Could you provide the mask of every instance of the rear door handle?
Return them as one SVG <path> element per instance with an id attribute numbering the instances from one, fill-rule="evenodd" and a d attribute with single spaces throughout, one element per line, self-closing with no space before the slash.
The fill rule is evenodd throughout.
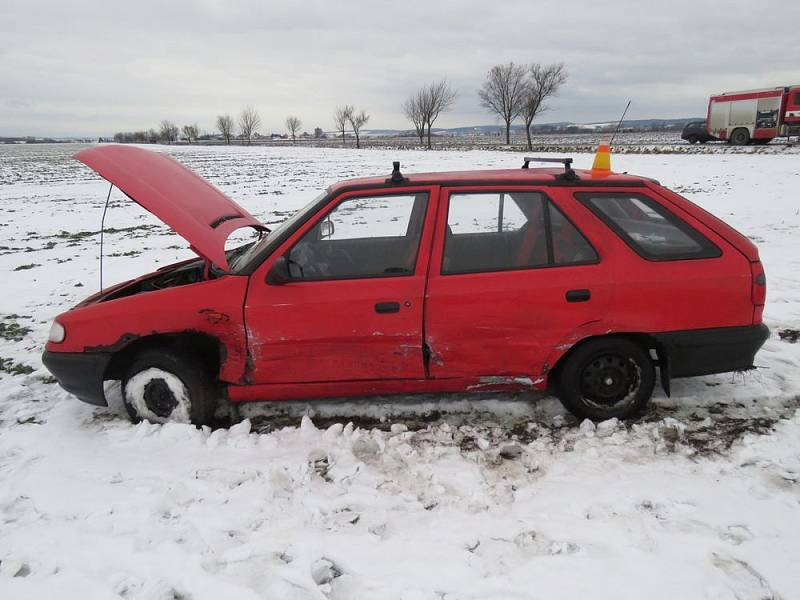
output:
<path id="1" fill-rule="evenodd" d="M 567 291 L 565 295 L 566 301 L 571 303 L 574 302 L 584 302 L 590 300 L 591 296 L 591 291 L 587 289 L 576 289 Z"/>
<path id="2" fill-rule="evenodd" d="M 381 314 L 391 313 L 395 313 L 399 312 L 400 308 L 400 302 L 382 302 L 375 304 L 375 312 Z"/>

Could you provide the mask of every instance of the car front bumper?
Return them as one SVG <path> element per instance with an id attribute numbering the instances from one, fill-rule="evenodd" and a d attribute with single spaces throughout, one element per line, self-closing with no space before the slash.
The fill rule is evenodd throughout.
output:
<path id="1" fill-rule="evenodd" d="M 666 332 L 652 335 L 664 350 L 669 362 L 669 376 L 675 378 L 752 369 L 755 355 L 771 334 L 765 324 L 746 326 Z"/>
<path id="2" fill-rule="evenodd" d="M 85 402 L 98 406 L 107 406 L 103 385 L 104 375 L 111 358 L 111 353 L 94 352 L 90 353 L 74 352 L 57 352 L 45 351 L 42 356 L 43 363 L 63 388 Z"/>

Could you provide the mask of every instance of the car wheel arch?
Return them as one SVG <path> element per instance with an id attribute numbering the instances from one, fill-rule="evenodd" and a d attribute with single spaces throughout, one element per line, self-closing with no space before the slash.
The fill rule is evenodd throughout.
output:
<path id="1" fill-rule="evenodd" d="M 122 379 L 127 368 L 143 351 L 154 349 L 169 349 L 198 361 L 214 380 L 218 379 L 219 374 L 227 354 L 225 346 L 218 338 L 201 332 L 193 331 L 157 334 L 138 337 L 114 353 L 105 373 L 104 380 L 117 380 Z"/>
<path id="2" fill-rule="evenodd" d="M 650 354 L 655 366 L 659 367 L 659 373 L 662 387 L 668 397 L 670 393 L 670 387 L 669 362 L 668 355 L 664 347 L 650 334 L 638 332 L 604 332 L 583 337 L 578 341 L 572 344 L 559 344 L 560 351 L 555 355 L 551 355 L 552 366 L 547 373 L 547 389 L 554 389 L 562 367 L 572 355 L 581 347 L 594 340 L 612 338 L 624 339 L 634 342 Z M 655 357 L 651 356 L 655 352 Z"/>

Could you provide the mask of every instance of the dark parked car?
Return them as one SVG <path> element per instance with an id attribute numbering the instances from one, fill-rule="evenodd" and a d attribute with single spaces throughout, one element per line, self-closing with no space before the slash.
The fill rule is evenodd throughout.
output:
<path id="1" fill-rule="evenodd" d="M 685 125 L 682 131 L 681 138 L 687 141 L 691 144 L 700 143 L 705 143 L 709 141 L 716 140 L 716 138 L 709 133 L 706 127 L 706 121 L 691 121 Z"/>

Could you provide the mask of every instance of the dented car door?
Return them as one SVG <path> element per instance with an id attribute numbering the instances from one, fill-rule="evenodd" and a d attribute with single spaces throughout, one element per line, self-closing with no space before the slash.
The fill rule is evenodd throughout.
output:
<path id="1" fill-rule="evenodd" d="M 249 382 L 253 384 L 323 382 L 394 379 L 423 379 L 425 375 L 422 347 L 423 303 L 435 205 L 435 187 L 398 189 L 341 193 L 280 246 L 251 277 L 245 308 L 250 360 Z M 285 270 L 284 277 L 278 281 L 268 276 L 278 260 Z"/>
<path id="2" fill-rule="evenodd" d="M 426 340 L 430 353 L 430 375 L 434 378 L 478 378 L 478 385 L 538 385 L 544 382 L 548 358 L 557 346 L 573 344 L 580 329 L 603 320 L 612 290 L 608 261 L 602 261 L 600 251 L 572 221 L 580 210 L 560 188 L 507 187 L 443 188 L 437 229 L 440 233 L 434 245 L 426 301 Z"/>

